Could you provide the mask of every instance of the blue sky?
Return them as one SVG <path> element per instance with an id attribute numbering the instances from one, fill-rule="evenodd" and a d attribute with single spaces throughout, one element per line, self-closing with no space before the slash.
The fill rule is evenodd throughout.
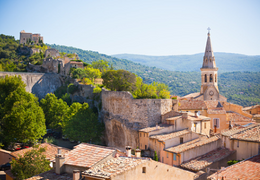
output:
<path id="1" fill-rule="evenodd" d="M 211 27 L 211 39 L 214 52 L 221 52 L 236 53 L 250 55 L 260 55 L 260 0 L 205 0 L 197 1 L 192 0 L 188 1 L 140 0 L 86 0 L 82 1 L 74 0 L 53 0 L 35 1 L 25 0 L 21 1 L 15 0 L 0 0 L 0 34 L 12 35 L 19 40 L 19 32 L 24 29 L 26 32 L 39 33 L 43 36 L 46 43 L 63 45 L 76 47 L 86 50 L 91 50 L 110 55 L 125 53 L 151 55 L 173 55 L 192 54 L 204 52 L 207 36 L 207 28 Z"/>

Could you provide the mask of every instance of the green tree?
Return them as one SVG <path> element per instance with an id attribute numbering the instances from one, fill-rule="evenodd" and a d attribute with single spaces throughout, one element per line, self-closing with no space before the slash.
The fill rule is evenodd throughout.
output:
<path id="1" fill-rule="evenodd" d="M 154 152 L 154 156 L 153 160 L 158 161 L 158 156 L 156 151 Z"/>
<path id="2" fill-rule="evenodd" d="M 82 78 L 86 77 L 86 74 L 84 70 L 80 68 L 76 68 L 78 69 L 74 69 L 71 74 L 72 74 L 72 78 L 78 79 L 82 79 Z"/>
<path id="3" fill-rule="evenodd" d="M 39 105 L 38 99 L 33 94 L 26 92 L 24 88 L 19 88 L 14 91 L 7 97 L 6 96 L 3 108 L 2 128 L 4 136 L 5 142 L 8 144 L 12 142 L 18 141 L 23 142 L 34 142 L 38 139 L 42 137 L 46 132 L 45 120 L 43 111 Z"/>
<path id="4" fill-rule="evenodd" d="M 93 83 L 94 81 L 95 78 L 100 78 L 102 73 L 101 72 L 99 69 L 96 69 L 92 67 L 87 67 L 89 66 L 85 67 L 84 71 L 86 76 L 85 77 L 89 78 Z"/>
<path id="5" fill-rule="evenodd" d="M 50 93 L 49 92 L 40 102 L 40 106 L 41 106 L 43 110 L 45 115 L 46 123 L 47 128 L 55 129 L 56 130 L 61 131 L 61 124 L 63 120 L 63 117 L 67 111 L 69 107 L 68 107 L 67 103 L 62 100 L 63 99 L 58 99 L 54 94 Z"/>
<path id="6" fill-rule="evenodd" d="M 105 72 L 104 72 L 102 76 L 103 81 L 103 85 L 113 91 L 128 91 L 133 92 L 136 88 L 136 76 L 135 74 L 125 70 L 109 70 Z"/>
<path id="7" fill-rule="evenodd" d="M 51 169 L 49 165 L 50 163 L 50 161 L 46 159 L 46 156 L 42 154 L 47 150 L 44 148 L 38 148 L 37 146 L 32 149 L 33 150 L 28 151 L 23 155 L 25 156 L 19 156 L 19 158 L 15 159 L 14 159 L 11 161 L 12 167 L 11 171 L 12 173 L 16 178 L 16 179 L 21 180 L 29 178 L 33 176 L 50 170 Z"/>
<path id="8" fill-rule="evenodd" d="M 92 67 L 96 69 L 98 69 L 102 72 L 103 72 L 109 68 L 108 61 L 100 60 L 96 61 L 93 61 L 92 63 Z"/>
<path id="9" fill-rule="evenodd" d="M 100 134 L 100 130 L 101 124 L 98 120 L 97 115 L 90 109 L 88 104 L 86 102 L 82 105 L 78 103 L 73 108 L 72 112 L 73 110 L 74 114 L 68 114 L 69 116 L 67 119 L 63 129 L 64 133 L 68 137 L 71 139 L 84 142 L 88 142 L 92 140 L 97 138 Z M 75 112 L 75 108 L 76 106 L 77 110 Z M 74 102 L 72 105 L 73 106 Z"/>

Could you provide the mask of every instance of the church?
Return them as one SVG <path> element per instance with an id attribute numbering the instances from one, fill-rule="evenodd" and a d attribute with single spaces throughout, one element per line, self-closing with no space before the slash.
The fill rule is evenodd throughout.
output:
<path id="1" fill-rule="evenodd" d="M 207 39 L 205 52 L 204 54 L 202 67 L 200 68 L 201 72 L 201 88 L 200 92 L 187 95 L 181 98 L 184 99 L 193 99 L 206 101 L 213 100 L 218 101 L 222 101 L 226 102 L 227 98 L 221 95 L 220 94 L 218 87 L 218 69 L 216 65 L 215 57 L 213 51 L 211 43 L 210 34 L 210 32 L 208 32 L 208 37 Z"/>
<path id="2" fill-rule="evenodd" d="M 227 102 L 227 98 L 221 95 L 218 88 L 218 69 L 216 65 L 215 57 L 213 51 L 210 36 L 210 32 L 208 32 L 206 46 L 201 69 L 201 87 L 200 92 L 188 94 L 188 95 L 179 98 L 179 105 L 178 109 L 182 111 L 186 111 L 194 113 L 198 113 L 201 115 L 211 118 L 211 129 L 216 133 L 220 133 L 222 130 L 230 128 L 235 125 L 244 125 L 249 123 L 253 123 L 252 115 L 243 110 L 242 106 L 230 103 Z"/>

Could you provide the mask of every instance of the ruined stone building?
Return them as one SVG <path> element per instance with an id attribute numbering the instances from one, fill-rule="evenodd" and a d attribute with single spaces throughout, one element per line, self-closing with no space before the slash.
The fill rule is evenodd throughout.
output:
<path id="1" fill-rule="evenodd" d="M 40 34 L 36 34 L 28 33 L 23 30 L 20 32 L 20 44 L 26 44 L 30 42 L 39 43 L 41 43 L 42 42 L 43 44 L 43 36 L 40 36 Z"/>

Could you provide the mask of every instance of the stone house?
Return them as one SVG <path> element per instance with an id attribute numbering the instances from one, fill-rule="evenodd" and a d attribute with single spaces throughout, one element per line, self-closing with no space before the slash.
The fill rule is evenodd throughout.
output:
<path id="1" fill-rule="evenodd" d="M 225 130 L 221 132 L 223 146 L 231 150 L 236 150 L 237 153 L 236 160 L 239 160 L 246 159 L 255 155 L 260 154 L 260 124 L 256 123 L 254 124 L 250 124 L 242 126 L 239 126 L 229 130 Z"/>
<path id="2" fill-rule="evenodd" d="M 26 33 L 23 29 L 20 33 L 20 44 L 25 44 L 29 42 L 30 41 L 36 43 L 40 43 L 41 40 L 43 43 L 43 37 L 38 34 Z"/>
<path id="3" fill-rule="evenodd" d="M 170 159 L 170 163 L 173 165 L 178 166 L 182 164 L 183 162 L 188 161 L 194 158 L 205 154 L 220 147 L 221 147 L 221 139 L 216 136 L 214 136 L 210 138 L 204 137 L 198 138 L 188 142 L 175 146 L 166 149 L 163 151 L 169 152 L 167 153 L 171 154 L 168 158 Z"/>
<path id="4" fill-rule="evenodd" d="M 253 115 L 260 114 L 260 105 L 256 105 L 252 106 L 243 108 L 243 111 L 247 111 L 246 112 Z"/>

